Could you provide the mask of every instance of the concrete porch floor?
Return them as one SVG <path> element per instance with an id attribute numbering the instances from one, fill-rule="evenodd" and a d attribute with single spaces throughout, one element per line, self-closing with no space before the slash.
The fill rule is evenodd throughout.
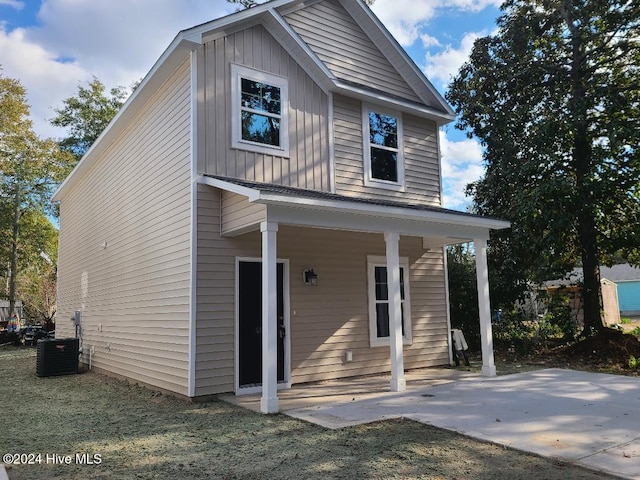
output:
<path id="1" fill-rule="evenodd" d="M 346 402 L 352 402 L 389 396 L 399 394 L 390 390 L 390 374 L 385 375 L 374 375 L 348 378 L 293 385 L 291 389 L 279 390 L 278 395 L 281 414 L 293 410 Z M 410 370 L 405 373 L 407 392 L 417 391 L 428 387 L 464 379 L 481 378 L 480 373 L 474 373 L 459 369 L 443 367 Z M 229 394 L 218 397 L 222 400 L 256 412 L 260 412 L 260 394 L 242 395 Z M 340 428 L 347 425 L 341 424 L 333 428 Z"/>

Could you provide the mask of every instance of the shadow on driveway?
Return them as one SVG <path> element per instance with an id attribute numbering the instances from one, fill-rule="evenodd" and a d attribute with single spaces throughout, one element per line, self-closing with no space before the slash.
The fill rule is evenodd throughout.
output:
<path id="1" fill-rule="evenodd" d="M 490 378 L 462 377 L 452 382 L 434 384 L 402 393 L 384 392 L 372 396 L 283 410 L 285 414 L 330 428 L 337 428 L 391 418 L 403 417 L 543 456 L 568 460 L 587 467 L 628 478 L 640 480 L 640 379 L 630 377 L 556 369 L 548 369 L 531 372 Z"/>

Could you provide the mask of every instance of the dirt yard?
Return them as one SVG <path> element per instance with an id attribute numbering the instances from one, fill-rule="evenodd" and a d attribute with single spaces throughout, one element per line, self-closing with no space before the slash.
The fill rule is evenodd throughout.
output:
<path id="1" fill-rule="evenodd" d="M 505 351 L 495 351 L 498 374 L 515 373 L 527 370 L 543 368 L 567 368 L 578 370 L 640 377 L 640 340 L 637 336 L 626 334 L 621 331 L 613 329 L 605 329 L 596 335 L 571 345 L 553 345 L 541 346 L 524 354 Z M 476 366 L 481 362 L 480 357 L 475 356 Z M 633 357 L 637 361 L 635 365 L 629 361 Z M 629 333 L 635 326 L 625 329 Z"/>
<path id="2" fill-rule="evenodd" d="M 35 349 L 5 347 L 0 349 L 0 397 L 2 401 L 2 427 L 0 435 L 0 454 L 32 454 L 32 465 L 12 465 L 7 467 L 10 480 L 63 478 L 68 479 L 232 479 L 255 478 L 285 479 L 298 478 L 329 479 L 529 479 L 608 479 L 613 477 L 589 471 L 576 466 L 526 454 L 406 420 L 387 421 L 339 430 L 329 430 L 281 415 L 265 416 L 218 401 L 194 404 L 93 373 L 59 377 L 38 378 L 35 374 Z"/>

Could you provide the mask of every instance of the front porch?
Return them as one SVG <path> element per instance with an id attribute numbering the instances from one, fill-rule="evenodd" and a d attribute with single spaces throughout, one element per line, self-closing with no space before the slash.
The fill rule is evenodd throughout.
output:
<path id="1" fill-rule="evenodd" d="M 279 388 L 279 338 L 290 334 L 278 322 L 283 319 L 285 326 L 289 313 L 296 317 L 296 307 L 282 309 L 278 264 L 291 260 L 292 265 L 315 256 L 321 266 L 333 259 L 340 259 L 331 273 L 338 285 L 347 276 L 357 275 L 356 283 L 345 284 L 338 297 L 357 299 L 358 315 L 348 317 L 343 339 L 350 339 L 349 328 L 360 324 L 355 334 L 365 356 L 358 356 L 361 363 L 366 356 L 377 357 L 367 373 L 391 372 L 385 389 L 401 393 L 407 389 L 405 369 L 417 368 L 419 345 L 424 346 L 421 354 L 427 356 L 433 353 L 427 345 L 439 343 L 438 350 L 445 355 L 437 365 L 447 364 L 449 332 L 446 280 L 446 260 L 443 265 L 443 246 L 473 240 L 476 251 L 483 366 L 482 371 L 485 376 L 495 376 L 491 328 L 486 251 L 490 228 L 507 228 L 508 222 L 448 210 L 434 206 L 406 204 L 394 201 L 355 198 L 329 193 L 220 177 L 201 177 L 198 182 L 220 191 L 220 238 L 226 239 L 228 246 L 243 240 L 259 241 L 259 249 L 253 254 L 263 267 L 253 277 L 260 277 L 261 292 L 253 303 L 261 303 L 261 322 L 251 328 L 260 335 L 254 351 L 258 352 L 262 373 L 252 385 L 261 385 L 260 411 L 272 414 L 281 410 L 280 401 L 287 395 Z M 319 345 L 315 351 L 309 350 L 304 358 L 297 357 L 307 370 L 321 376 L 329 361 Z M 330 306 L 336 296 L 321 296 L 319 288 L 313 295 L 303 294 L 299 299 L 305 297 L 316 302 L 316 314 L 322 305 Z M 308 236 L 315 249 L 297 244 L 302 231 L 327 232 Z M 411 337 L 412 324 L 419 318 L 423 329 L 418 339 Z M 441 324 L 435 328 L 429 327 L 435 301 Z M 414 303 L 414 285 L 420 296 L 420 316 L 411 311 Z M 318 266 L 307 264 L 293 268 L 294 279 L 303 271 L 299 268 Z M 285 367 L 284 382 L 301 372 L 293 368 L 289 377 Z M 344 349 L 344 363 L 349 364 L 351 349 Z M 343 370 L 321 378 L 345 377 Z M 296 337 L 288 336 L 286 341 L 296 346 Z M 411 351 L 413 366 L 407 363 L 406 354 Z M 298 315 L 296 323 L 300 326 L 305 319 Z M 367 305 L 368 287 L 368 315 L 360 309 Z M 332 365 L 343 360 L 334 356 Z M 312 381 L 319 378 L 302 379 L 296 382 Z M 360 242 L 344 242 L 349 237 Z M 236 375 L 236 394 L 240 386 Z M 384 352 L 387 361 L 380 361 Z M 431 262 L 437 262 L 436 272 Z M 317 326 L 306 323 L 315 330 Z"/>

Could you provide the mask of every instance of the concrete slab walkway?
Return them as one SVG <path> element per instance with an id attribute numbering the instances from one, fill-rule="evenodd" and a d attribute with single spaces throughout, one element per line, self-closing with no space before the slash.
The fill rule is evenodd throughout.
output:
<path id="1" fill-rule="evenodd" d="M 391 418 L 403 417 L 544 456 L 568 460 L 587 467 L 636 480 L 640 480 L 640 378 L 582 372 L 560 369 L 547 369 L 532 372 L 491 378 L 465 377 L 453 382 L 437 384 L 399 394 L 390 392 L 365 399 L 323 404 L 285 410 L 285 414 L 331 428 L 337 428 Z"/>
<path id="2" fill-rule="evenodd" d="M 330 428 L 339 428 L 391 418 L 403 417 L 536 454 L 571 461 L 589 468 L 636 480 L 640 480 L 640 379 L 636 378 L 559 369 L 549 369 L 490 378 L 451 369 L 431 369 L 408 373 L 406 393 L 389 392 L 388 377 L 368 377 L 300 386 L 279 393 L 281 411 L 285 414 Z M 232 396 L 225 399 L 259 411 L 259 396 L 239 397 Z"/>

